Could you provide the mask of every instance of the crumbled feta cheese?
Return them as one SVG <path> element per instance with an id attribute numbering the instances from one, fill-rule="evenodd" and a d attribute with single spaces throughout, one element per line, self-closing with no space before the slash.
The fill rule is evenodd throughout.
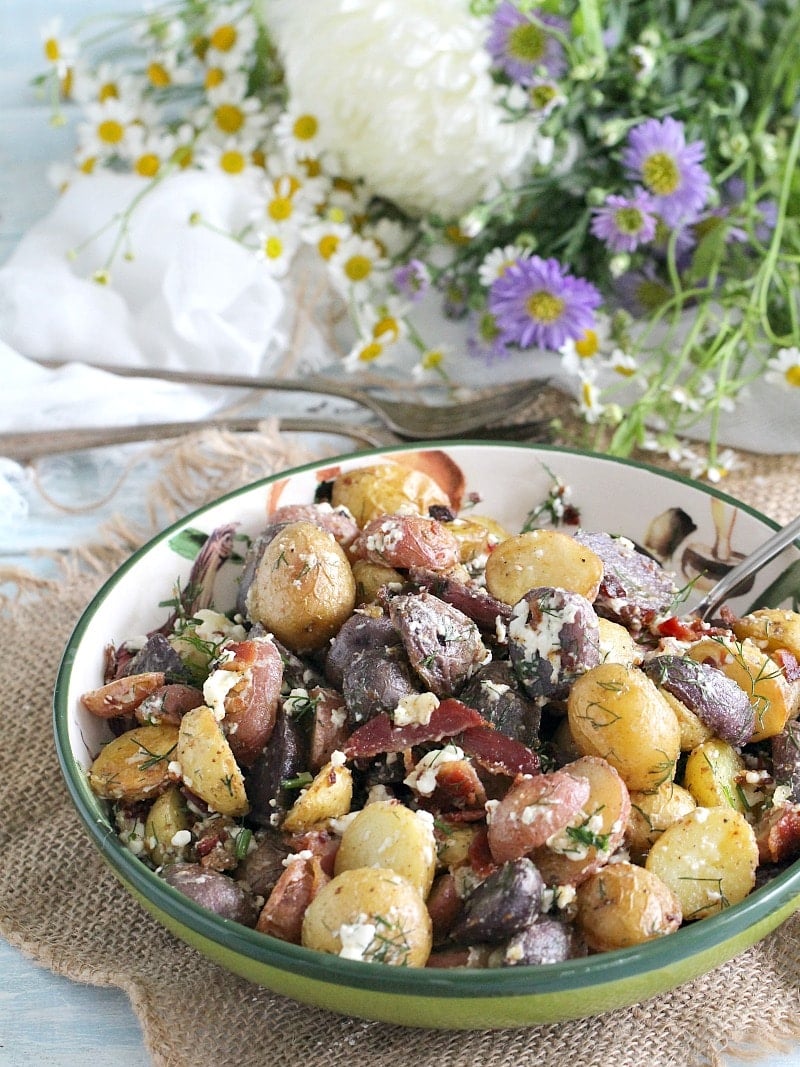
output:
<path id="1" fill-rule="evenodd" d="M 399 727 L 414 724 L 427 725 L 430 721 L 433 712 L 439 705 L 440 701 L 435 694 L 428 692 L 417 694 L 411 693 L 402 697 L 393 712 L 394 725 Z"/>
<path id="2" fill-rule="evenodd" d="M 374 940 L 376 932 L 376 927 L 374 923 L 365 922 L 365 917 L 359 916 L 358 920 L 351 924 L 342 924 L 337 932 L 342 946 L 338 954 L 342 958 L 356 960 L 365 960 L 365 954 Z"/>
<path id="3" fill-rule="evenodd" d="M 307 861 L 313 858 L 313 852 L 308 849 L 303 849 L 298 852 L 289 854 L 281 861 L 284 867 L 288 867 L 292 862 L 299 861 Z"/>
<path id="4" fill-rule="evenodd" d="M 176 832 L 171 839 L 170 843 L 173 847 L 180 848 L 190 844 L 192 837 L 191 832 L 187 829 L 181 829 Z"/>
<path id="5" fill-rule="evenodd" d="M 222 721 L 225 717 L 226 712 L 225 705 L 225 700 L 229 692 L 246 677 L 248 672 L 233 671 L 225 669 L 220 669 L 212 672 L 203 684 L 203 697 L 206 704 L 212 711 L 217 721 Z"/>
<path id="6" fill-rule="evenodd" d="M 346 756 L 342 751 L 334 750 L 331 754 L 329 762 L 333 768 L 344 766 L 346 763 Z"/>
<path id="7" fill-rule="evenodd" d="M 464 752 L 457 745 L 447 744 L 441 749 L 431 750 L 422 757 L 411 772 L 404 780 L 404 784 L 412 788 L 422 796 L 430 796 L 435 791 L 437 780 L 437 771 L 444 763 L 464 760 Z"/>

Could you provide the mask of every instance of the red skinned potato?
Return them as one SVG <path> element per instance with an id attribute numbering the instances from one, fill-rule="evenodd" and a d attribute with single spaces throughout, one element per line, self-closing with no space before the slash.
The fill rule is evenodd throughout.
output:
<path id="1" fill-rule="evenodd" d="M 562 770 L 546 774 L 518 777 L 492 814 L 488 829 L 488 843 L 494 861 L 499 864 L 525 856 L 546 842 L 552 835 L 565 828 L 582 809 L 590 794 L 590 786 L 587 779 L 574 777 Z"/>
<path id="2" fill-rule="evenodd" d="M 380 516 L 367 523 L 351 550 L 354 558 L 401 569 L 418 567 L 445 572 L 460 562 L 460 546 L 454 535 L 441 523 L 436 520 L 416 515 L 405 515 L 394 514 Z"/>
<path id="3" fill-rule="evenodd" d="M 283 670 L 280 653 L 269 638 L 256 638 L 229 645 L 226 650 L 232 657 L 224 661 L 209 677 L 204 687 L 204 699 L 221 719 L 226 736 L 237 763 L 245 767 L 251 766 L 266 746 L 274 728 Z M 228 679 L 232 673 L 235 681 Z"/>
<path id="4" fill-rule="evenodd" d="M 306 909 L 320 890 L 331 879 L 323 872 L 319 859 L 313 855 L 309 858 L 301 857 L 290 860 L 271 892 L 260 913 L 256 925 L 257 930 L 288 942 L 300 944 L 303 919 Z"/>
<path id="5" fill-rule="evenodd" d="M 81 701 L 86 709 L 95 716 L 107 719 L 134 713 L 139 704 L 165 684 L 165 676 L 163 672 L 147 672 L 118 678 L 96 689 L 82 694 Z"/>

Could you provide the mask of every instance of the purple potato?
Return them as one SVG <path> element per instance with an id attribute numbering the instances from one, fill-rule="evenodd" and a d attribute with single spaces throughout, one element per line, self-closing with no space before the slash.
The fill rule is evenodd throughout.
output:
<path id="1" fill-rule="evenodd" d="M 556 963 L 587 955 L 587 949 L 578 932 L 561 920 L 541 917 L 508 940 L 502 966 L 537 965 Z"/>
<path id="2" fill-rule="evenodd" d="M 391 620 L 385 615 L 373 616 L 367 613 L 356 610 L 352 616 L 346 620 L 332 641 L 325 660 L 325 675 L 328 682 L 337 688 L 342 688 L 345 669 L 355 656 L 364 651 L 399 646 L 400 638 Z"/>
<path id="3" fill-rule="evenodd" d="M 793 803 L 800 803 L 800 721 L 794 720 L 789 722 L 781 733 L 773 737 L 771 741 L 773 765 L 773 776 L 779 784 L 788 785 L 791 791 L 788 800 Z"/>
<path id="4" fill-rule="evenodd" d="M 496 943 L 504 941 L 528 926 L 540 911 L 544 886 L 543 879 L 530 859 L 523 857 L 504 864 L 494 871 L 467 896 L 462 913 L 450 930 L 450 939 L 461 944 Z"/>
<path id="5" fill-rule="evenodd" d="M 417 594 L 402 594 L 392 598 L 389 607 L 391 620 L 399 632 L 411 665 L 428 690 L 440 697 L 456 694 L 472 673 L 488 660 L 488 650 L 484 645 L 476 624 L 461 611 L 428 592 L 424 591 Z"/>
<path id="6" fill-rule="evenodd" d="M 221 872 L 205 868 L 197 863 L 173 863 L 163 869 L 162 876 L 167 883 L 201 906 L 224 918 L 253 928 L 258 918 L 258 907 L 253 894 L 244 886 Z"/>
<path id="7" fill-rule="evenodd" d="M 274 825 L 273 817 L 278 818 L 289 810 L 297 796 L 296 790 L 287 788 L 283 783 L 294 778 L 307 769 L 308 759 L 308 742 L 301 729 L 292 717 L 279 706 L 274 727 L 267 745 L 248 770 L 246 778 L 246 791 L 251 807 L 249 818 L 258 825 L 268 827 Z"/>
<path id="8" fill-rule="evenodd" d="M 515 606 L 508 628 L 509 654 L 515 671 L 528 695 L 539 704 L 566 698 L 571 685 L 577 677 L 598 664 L 600 639 L 598 620 L 591 603 L 581 594 L 553 587 L 538 587 L 530 590 Z"/>
<path id="9" fill-rule="evenodd" d="M 676 655 L 661 655 L 644 663 L 642 669 L 655 684 L 681 702 L 721 739 L 732 745 L 738 746 L 747 742 L 755 730 L 755 711 L 748 696 L 740 686 L 715 666 Z"/>
<path id="10" fill-rule="evenodd" d="M 413 677 L 411 668 L 403 650 L 400 646 L 392 648 L 383 647 L 364 650 L 355 656 L 347 665 L 344 672 L 342 687 L 343 694 L 348 711 L 348 721 L 351 729 L 384 712 L 393 712 L 402 698 L 419 692 L 419 688 Z"/>
<path id="11" fill-rule="evenodd" d="M 461 701 L 476 710 L 500 732 L 532 748 L 537 746 L 541 714 L 539 706 L 526 696 L 521 687 L 519 679 L 510 662 L 503 660 L 494 660 L 478 670 L 469 680 L 458 696 Z"/>

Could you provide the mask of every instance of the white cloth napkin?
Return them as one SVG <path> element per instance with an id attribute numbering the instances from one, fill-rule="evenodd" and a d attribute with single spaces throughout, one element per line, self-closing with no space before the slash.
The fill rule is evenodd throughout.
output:
<path id="1" fill-rule="evenodd" d="M 3 365 L 2 430 L 18 430 L 195 418 L 215 410 L 229 394 L 179 385 L 118 378 L 81 365 L 81 361 L 132 366 L 254 374 L 264 370 L 284 342 L 280 323 L 286 304 L 282 287 L 253 254 L 222 232 L 240 230 L 258 203 L 256 185 L 206 173 L 188 172 L 171 175 L 142 196 L 142 179 L 105 172 L 76 180 L 62 196 L 52 211 L 27 233 L 0 272 L 0 356 Z M 25 357 L 72 361 L 58 370 L 44 370 Z M 110 253 L 122 233 L 120 222 L 137 195 L 141 198 L 131 215 L 115 256 Z M 94 276 L 105 269 L 110 260 L 110 284 L 101 284 Z"/>

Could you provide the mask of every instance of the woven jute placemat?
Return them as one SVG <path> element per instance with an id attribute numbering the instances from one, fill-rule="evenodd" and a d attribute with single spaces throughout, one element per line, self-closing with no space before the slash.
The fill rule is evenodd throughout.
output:
<path id="1" fill-rule="evenodd" d="M 4 602 L 4 636 L 0 649 L 0 856 L 0 934 L 40 964 L 79 982 L 120 987 L 129 996 L 153 1063 L 165 1067 L 302 1067 L 312 1062 L 338 1067 L 356 1062 L 373 1067 L 466 1065 L 542 1067 L 668 1067 L 723 1063 L 724 1050 L 781 1048 L 800 1040 L 800 914 L 736 959 L 673 992 L 603 1016 L 561 1024 L 491 1032 L 425 1031 L 342 1017 L 296 1003 L 225 972 L 167 933 L 119 885 L 83 832 L 60 776 L 51 733 L 52 688 L 61 652 L 77 618 L 103 579 L 149 532 L 141 516 L 157 525 L 234 487 L 308 457 L 273 432 L 242 438 L 222 434 L 190 439 L 175 448 L 150 509 L 140 512 L 138 527 L 124 517 L 102 531 L 97 544 L 67 561 L 60 578 L 46 581 L 0 573 L 17 580 L 20 593 Z M 800 509 L 800 456 L 742 457 L 742 464 L 724 488 L 779 520 Z"/>

